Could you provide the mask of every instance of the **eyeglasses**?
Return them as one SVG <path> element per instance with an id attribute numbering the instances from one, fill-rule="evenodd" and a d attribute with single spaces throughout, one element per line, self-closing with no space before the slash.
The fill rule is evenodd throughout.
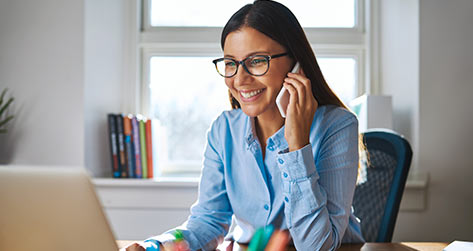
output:
<path id="1" fill-rule="evenodd" d="M 276 58 L 288 55 L 288 52 L 274 55 L 253 55 L 246 58 L 240 61 L 230 58 L 219 58 L 212 61 L 215 65 L 217 72 L 222 76 L 226 78 L 233 77 L 237 73 L 239 65 L 242 65 L 245 71 L 251 75 L 256 76 L 261 76 L 265 74 L 269 69 L 270 64 L 270 60 Z"/>

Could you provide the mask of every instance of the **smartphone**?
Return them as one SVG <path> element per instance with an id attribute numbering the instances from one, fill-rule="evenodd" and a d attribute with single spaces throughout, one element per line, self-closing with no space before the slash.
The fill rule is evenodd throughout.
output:
<path id="1" fill-rule="evenodd" d="M 287 107 L 289 103 L 289 97 L 290 95 L 286 88 L 283 86 L 280 91 L 276 99 L 276 103 L 280 113 L 283 118 L 287 117 L 286 116 L 286 113 Z M 297 62 L 291 71 L 291 73 L 297 73 L 299 70 L 300 66 L 299 62 Z"/>

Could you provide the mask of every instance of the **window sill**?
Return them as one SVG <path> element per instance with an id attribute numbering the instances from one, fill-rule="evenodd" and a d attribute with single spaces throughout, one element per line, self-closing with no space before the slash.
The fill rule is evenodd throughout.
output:
<path id="1" fill-rule="evenodd" d="M 168 178 L 146 179 L 130 179 L 126 178 L 122 179 L 118 178 L 93 178 L 92 181 L 95 186 L 100 187 L 124 187 L 122 188 L 129 187 L 198 187 L 199 178 L 174 177 L 166 177 Z"/>
<path id="2" fill-rule="evenodd" d="M 429 177 L 428 173 L 419 172 L 409 174 L 406 184 L 400 207 L 400 211 L 422 211 L 426 209 L 426 202 L 428 185 L 429 181 Z"/>

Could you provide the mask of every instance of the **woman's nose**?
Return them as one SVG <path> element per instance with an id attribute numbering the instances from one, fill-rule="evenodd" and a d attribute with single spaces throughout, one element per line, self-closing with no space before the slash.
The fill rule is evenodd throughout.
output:
<path id="1" fill-rule="evenodd" d="M 253 77 L 244 69 L 243 65 L 240 65 L 237 71 L 237 72 L 233 77 L 233 81 L 235 86 L 239 86 L 243 85 L 247 82 L 249 81 L 247 80 Z"/>

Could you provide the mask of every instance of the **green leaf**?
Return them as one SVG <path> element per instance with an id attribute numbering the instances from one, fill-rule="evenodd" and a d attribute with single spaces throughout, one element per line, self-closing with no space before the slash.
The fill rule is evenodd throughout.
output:
<path id="1" fill-rule="evenodd" d="M 5 119 L 2 121 L 0 121 L 0 127 L 1 127 L 7 123 L 15 117 L 12 115 L 11 115 L 9 116 Z"/>
<path id="2" fill-rule="evenodd" d="M 5 95 L 7 91 L 7 88 L 5 88 L 2 92 L 2 94 L 0 96 L 0 106 L 3 102 L 3 100 Z"/>
<path id="3" fill-rule="evenodd" d="M 4 114 L 3 113 L 13 101 L 14 99 L 15 98 L 11 97 L 6 104 L 2 107 L 1 107 L 0 111 L 0 115 Z"/>

